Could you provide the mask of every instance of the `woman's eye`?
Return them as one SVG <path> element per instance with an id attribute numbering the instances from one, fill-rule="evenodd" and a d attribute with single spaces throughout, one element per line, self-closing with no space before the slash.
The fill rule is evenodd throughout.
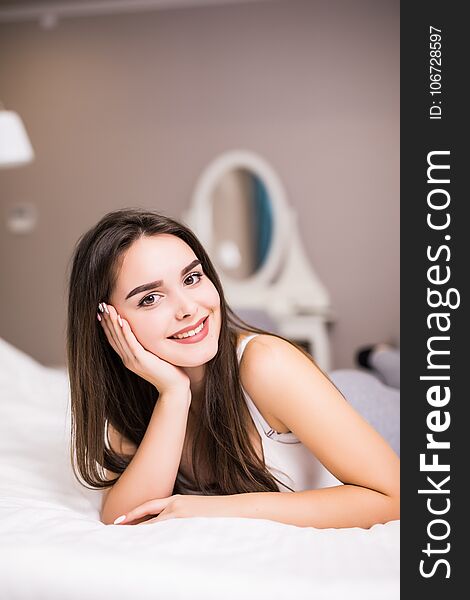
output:
<path id="1" fill-rule="evenodd" d="M 160 298 L 162 297 L 156 294 L 150 294 L 142 299 L 139 303 L 139 306 L 151 306 L 157 303 L 158 303 L 159 300 L 154 302 L 148 303 L 146 303 L 147 300 L 153 298 Z"/>
<path id="2" fill-rule="evenodd" d="M 155 305 L 159 303 L 162 296 L 156 293 L 152 293 L 145 297 L 139 302 L 138 306 L 151 306 Z M 189 279 L 189 285 L 194 285 L 194 278 L 197 278 L 196 283 L 202 279 L 203 274 L 199 272 L 194 272 L 189 274 L 185 280 L 187 283 Z M 147 301 L 153 298 L 157 298 L 157 300 L 148 302 Z"/>
<path id="3" fill-rule="evenodd" d="M 189 274 L 185 281 L 188 281 L 188 279 L 193 279 L 191 278 L 197 277 L 197 281 L 200 281 L 203 276 L 203 274 L 199 272 L 195 272 Z M 191 286 L 191 283 L 190 284 Z"/>

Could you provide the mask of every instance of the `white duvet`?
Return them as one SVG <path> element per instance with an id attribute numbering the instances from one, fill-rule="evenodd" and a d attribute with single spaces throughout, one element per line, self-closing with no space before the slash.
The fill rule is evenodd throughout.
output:
<path id="1" fill-rule="evenodd" d="M 175 519 L 144 526 L 106 526 L 99 521 L 100 492 L 87 490 L 74 479 L 69 461 L 69 431 L 70 415 L 68 383 L 65 372 L 46 368 L 0 338 L 0 600 L 82 600 L 177 599 L 214 600 L 286 598 L 385 600 L 399 599 L 399 522 L 395 521 L 366 530 L 361 528 L 335 529 L 300 528 L 266 520 L 234 518 L 205 518 Z"/>

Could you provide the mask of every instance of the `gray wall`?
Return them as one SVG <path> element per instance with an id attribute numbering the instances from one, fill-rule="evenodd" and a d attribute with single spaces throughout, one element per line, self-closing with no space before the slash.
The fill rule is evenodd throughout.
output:
<path id="1" fill-rule="evenodd" d="M 63 20 L 54 30 L 42 30 L 36 23 L 0 24 L 0 96 L 5 106 L 23 116 L 38 158 L 28 167 L 0 171 L 0 276 L 1 294 L 0 335 L 44 364 L 64 364 L 67 265 L 76 239 L 107 211 L 125 206 L 151 207 L 178 218 L 187 205 L 200 172 L 219 152 L 240 147 L 259 153 L 276 169 L 286 188 L 289 201 L 296 207 L 306 250 L 318 274 L 329 291 L 337 318 L 331 332 L 334 367 L 352 367 L 355 348 L 365 343 L 397 339 L 399 327 L 399 1 L 369 0 L 315 2 L 291 0 Z M 33 201 L 39 212 L 38 226 L 30 235 L 16 236 L 5 228 L 5 215 L 13 205 Z"/>

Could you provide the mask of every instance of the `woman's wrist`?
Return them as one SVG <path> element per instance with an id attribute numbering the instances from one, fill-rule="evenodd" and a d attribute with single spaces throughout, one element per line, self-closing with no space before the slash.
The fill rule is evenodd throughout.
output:
<path id="1" fill-rule="evenodd" d="M 167 388 L 159 392 L 159 403 L 179 404 L 181 403 L 189 409 L 191 402 L 192 396 L 190 386 L 180 386 L 173 388 Z"/>

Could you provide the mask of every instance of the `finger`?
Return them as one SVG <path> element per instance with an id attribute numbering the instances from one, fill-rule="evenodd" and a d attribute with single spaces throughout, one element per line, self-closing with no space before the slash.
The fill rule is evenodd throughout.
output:
<path id="1" fill-rule="evenodd" d="M 145 349 L 137 339 L 130 326 L 127 320 L 121 317 L 122 327 L 122 333 L 127 344 L 129 353 L 134 359 L 138 359 L 139 355 Z"/>
<path id="2" fill-rule="evenodd" d="M 120 359 L 123 360 L 122 350 L 115 338 L 113 333 L 111 332 L 111 328 L 109 324 L 103 324 L 102 322 L 102 326 L 106 336 L 107 340 Z"/>
<path id="3" fill-rule="evenodd" d="M 172 512 L 165 510 L 153 519 L 151 520 L 155 522 L 160 521 L 162 521 L 169 520 L 175 518 L 175 516 Z"/>
<path id="4" fill-rule="evenodd" d="M 116 353 L 120 356 L 120 348 L 117 346 L 111 333 L 109 323 L 105 320 L 104 315 L 101 315 L 102 317 L 100 324 L 105 334 L 106 338 L 108 342 Z"/>
<path id="5" fill-rule="evenodd" d="M 144 525 L 148 524 L 153 523 L 156 521 L 156 518 L 152 518 L 152 519 L 147 520 L 141 523 L 140 524 L 140 525 Z"/>
<path id="6" fill-rule="evenodd" d="M 152 518 L 141 523 L 142 525 L 146 524 L 150 524 L 155 522 L 167 520 L 174 518 L 175 518 L 175 514 L 170 510 L 169 506 L 168 506 L 162 510 L 159 515 L 156 516 Z"/>
<path id="7" fill-rule="evenodd" d="M 130 522 L 126 522 L 122 524 L 129 526 L 133 526 L 141 524 L 143 524 L 149 520 L 152 520 L 146 517 L 142 517 L 144 518 L 134 520 Z M 156 515 L 151 515 L 154 516 Z"/>
<path id="8" fill-rule="evenodd" d="M 101 314 L 102 319 L 101 324 L 105 332 L 107 338 L 115 350 L 119 353 L 118 350 L 119 346 L 117 342 L 110 318 L 109 308 L 104 303 L 100 303 L 103 308 L 103 312 Z M 109 309 L 106 311 L 105 307 Z"/>
<path id="9" fill-rule="evenodd" d="M 125 343 L 117 317 L 117 312 L 113 306 L 105 303 L 105 309 L 107 306 L 109 313 L 105 312 L 103 313 L 105 325 L 109 334 L 118 350 L 117 352 L 124 363 L 129 359 L 129 354 L 126 343 Z"/>
<path id="10" fill-rule="evenodd" d="M 132 331 L 128 322 L 120 316 L 114 308 L 114 307 L 108 305 L 114 333 L 119 342 L 123 355 L 128 363 L 125 364 L 131 364 L 133 360 L 137 358 L 137 354 L 142 348 Z"/>
<path id="11" fill-rule="evenodd" d="M 154 523 L 158 518 L 158 516 L 155 517 L 150 519 L 148 519 L 138 524 L 140 525 L 144 525 Z"/>
<path id="12" fill-rule="evenodd" d="M 155 517 L 139 524 L 144 525 L 151 524 L 153 523 L 171 519 L 175 517 L 170 513 L 166 511 L 162 511 L 159 515 Z"/>
<path id="13" fill-rule="evenodd" d="M 168 498 L 157 499 L 148 501 L 144 503 L 129 511 L 126 514 L 124 519 L 120 521 L 121 524 L 125 524 L 147 515 L 154 515 L 160 513 L 167 505 L 171 501 L 172 497 L 166 497 Z"/>

